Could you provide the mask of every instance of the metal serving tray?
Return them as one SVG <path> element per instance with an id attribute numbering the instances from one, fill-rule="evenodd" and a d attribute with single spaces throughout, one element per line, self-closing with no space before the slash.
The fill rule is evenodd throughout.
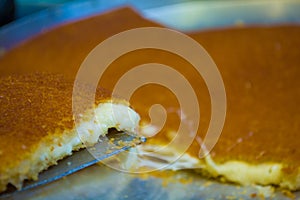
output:
<path id="1" fill-rule="evenodd" d="M 126 5 L 132 6 L 145 17 L 158 22 L 169 27 L 182 31 L 191 31 L 231 26 L 241 22 L 247 25 L 257 25 L 291 23 L 295 24 L 300 24 L 300 2 L 295 0 L 269 1 L 187 1 L 170 0 L 160 1 L 116 0 L 112 1 L 95 0 L 91 1 L 70 3 L 57 7 L 44 10 L 32 15 L 23 18 L 0 28 L 0 51 L 8 50 L 31 37 L 44 31 L 60 24 L 88 17 L 108 10 Z M 261 188 L 252 186 L 243 187 L 229 184 L 225 184 L 202 178 L 188 171 L 178 172 L 176 176 L 167 184 L 164 183 L 171 177 L 149 177 L 145 179 L 137 175 L 122 173 L 103 166 L 96 165 L 83 170 L 66 178 L 44 186 L 16 194 L 11 198 L 18 199 L 130 199 L 202 199 L 260 199 Z M 273 199 L 290 199 L 278 191 L 272 198 Z M 300 192 L 296 192 L 296 198 L 300 199 Z M 271 198 L 265 194 L 266 200 Z M 190 180 L 191 176 L 193 181 L 181 181 L 184 180 Z"/>

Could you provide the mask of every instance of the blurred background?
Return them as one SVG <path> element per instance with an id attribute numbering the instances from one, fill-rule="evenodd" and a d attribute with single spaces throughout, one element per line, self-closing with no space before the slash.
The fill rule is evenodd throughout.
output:
<path id="1" fill-rule="evenodd" d="M 44 9 L 62 4 L 73 1 L 76 1 L 74 0 L 1 0 L 0 3 L 0 26 L 1 26 L 21 17 L 34 13 Z"/>
<path id="2" fill-rule="evenodd" d="M 30 14 L 36 13 L 36 12 L 50 8 L 53 8 L 63 4 L 70 3 L 74 3 L 79 2 L 77 3 L 92 2 L 99 2 L 99 0 L 0 0 L 0 26 L 1 26 L 10 22 L 16 19 L 18 19 Z M 135 5 L 142 4 L 144 8 L 146 6 L 151 7 L 157 5 L 162 5 L 169 2 L 175 3 L 189 1 L 187 0 L 164 0 L 160 1 L 154 0 L 155 1 L 149 0 L 113 0 L 115 4 L 120 3 L 128 2 L 129 3 L 133 2 Z M 111 2 L 103 0 L 104 5 L 105 3 L 110 4 Z M 204 1 L 208 1 L 206 0 L 201 0 Z"/>
<path id="3" fill-rule="evenodd" d="M 159 23 L 167 27 L 177 30 L 185 32 L 233 26 L 285 24 L 287 23 L 300 24 L 300 0 L 0 0 L 0 51 L 4 49 L 9 49 L 23 41 L 35 35 L 43 32 L 61 24 L 85 18 L 102 13 L 109 10 L 128 5 L 135 9 L 141 15 L 145 18 Z"/>
<path id="4" fill-rule="evenodd" d="M 65 3 L 79 1 L 77 2 L 91 1 L 93 0 L 0 0 L 0 26 L 1 26 L 10 22 L 14 20 L 25 16 L 42 10 L 64 4 Z"/>

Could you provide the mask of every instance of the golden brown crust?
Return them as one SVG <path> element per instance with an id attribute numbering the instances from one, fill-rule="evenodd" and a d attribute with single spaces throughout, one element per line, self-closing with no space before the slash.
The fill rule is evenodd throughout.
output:
<path id="1" fill-rule="evenodd" d="M 16 166 L 32 155 L 38 146 L 39 141 L 43 138 L 56 134 L 61 135 L 63 130 L 67 130 L 73 127 L 72 110 L 72 90 L 74 78 L 81 63 L 94 46 L 106 38 L 109 34 L 103 34 L 106 30 L 115 33 L 131 28 L 121 28 L 115 25 L 111 22 L 116 20 L 125 24 L 142 21 L 141 18 L 137 18 L 129 23 L 125 18 L 121 18 L 113 12 L 100 16 L 96 16 L 90 19 L 88 24 L 83 21 L 67 25 L 68 28 L 61 27 L 57 29 L 60 33 L 58 37 L 53 36 L 52 32 L 47 32 L 33 39 L 0 56 L 0 79 L 1 86 L 0 90 L 5 99 L 0 97 L 1 104 L 0 129 L 0 191 L 5 189 L 8 179 L 6 171 L 12 171 L 11 166 Z M 95 103 L 97 104 L 102 101 L 111 100 L 109 92 L 98 88 Z M 128 101 L 113 98 L 113 102 L 128 105 Z M 37 71 L 64 74 L 62 75 L 47 75 L 42 73 L 32 74 Z M 133 13 L 130 9 L 123 9 L 121 13 L 126 13 L 136 17 L 137 15 Z M 84 25 L 86 34 L 82 35 L 81 30 Z M 15 87 L 13 92 L 8 91 L 8 87 Z M 55 46 L 59 46 L 59 50 L 51 51 Z M 106 26 L 105 30 L 94 28 Z M 18 176 L 14 183 L 19 184 Z M 61 40 L 61 35 L 65 38 L 63 43 Z M 16 74 L 25 74 L 24 76 L 20 75 L 16 76 Z M 28 82 L 22 86 L 23 81 Z M 42 53 L 39 55 L 35 54 L 38 52 Z M 87 38 L 91 42 L 86 42 Z M 15 82 L 13 86 L 9 84 Z M 85 110 L 80 107 L 80 111 Z M 55 37 L 56 42 L 52 41 Z M 91 34 L 94 35 L 92 40 Z M 65 77 L 69 78 L 68 82 Z M 29 109 L 37 109 L 33 111 Z"/>
<path id="2" fill-rule="evenodd" d="M 292 26 L 262 27 L 248 27 L 209 31 L 189 34 L 205 48 L 215 61 L 223 77 L 228 100 L 228 110 L 224 130 L 218 143 L 213 150 L 211 155 L 219 164 L 229 160 L 239 160 L 254 164 L 268 162 L 278 162 L 286 165 L 284 172 L 288 174 L 297 173 L 297 169 L 300 165 L 299 135 L 300 131 L 299 122 L 299 79 L 299 66 L 300 26 Z M 0 75 L 6 75 L 18 71 L 22 72 L 34 71 L 39 69 L 43 71 L 60 72 L 73 78 L 86 55 L 97 45 L 106 38 L 127 29 L 148 26 L 158 26 L 153 23 L 143 19 L 127 8 L 121 10 L 67 25 L 41 35 L 31 41 L 19 46 L 6 54 L 0 61 Z M 204 136 L 208 127 L 210 115 L 210 104 L 209 95 L 202 79 L 196 76 L 190 65 L 186 61 L 175 56 L 168 56 L 166 52 L 147 50 L 147 52 L 137 52 L 123 56 L 112 64 L 111 70 L 106 72 L 107 80 L 101 80 L 106 88 L 111 88 L 123 73 L 131 67 L 150 62 L 162 63 L 177 68 L 181 73 L 184 68 L 184 74 L 195 87 L 200 104 L 201 116 L 199 135 Z M 166 96 L 153 95 L 153 90 L 145 88 L 144 93 L 136 93 L 131 102 L 144 119 L 148 119 L 148 109 L 152 104 L 152 100 L 159 100 L 161 104 L 172 107 L 179 107 L 172 95 Z M 164 130 L 171 129 L 177 130 L 178 115 L 170 114 Z M 199 150 L 199 145 L 194 141 L 188 152 L 197 157 Z M 148 140 L 148 142 L 155 142 L 166 139 L 163 131 L 156 140 Z M 156 92 L 166 94 L 163 89 L 156 88 Z M 47 54 L 43 53 L 43 49 L 47 49 Z"/>
<path id="3" fill-rule="evenodd" d="M 76 131 L 75 126 L 75 118 L 77 118 L 76 125 L 77 127 L 87 122 L 92 124 L 97 122 L 91 123 L 94 112 L 94 108 L 103 103 L 107 103 L 122 104 L 128 106 L 128 102 L 121 99 L 112 98 L 110 92 L 102 88 L 98 87 L 94 93 L 96 101 L 86 102 L 85 99 L 93 90 L 88 86 L 82 83 L 78 88 L 78 93 L 73 93 L 73 82 L 66 79 L 63 75 L 37 72 L 23 75 L 13 75 L 6 77 L 0 77 L 0 158 L 1 162 L 0 169 L 0 191 L 5 190 L 7 184 L 12 182 L 19 190 L 24 179 L 36 179 L 39 172 L 56 163 L 60 159 L 71 154 L 71 150 L 76 150 L 85 146 Z M 77 100 L 77 113 L 72 110 L 73 102 Z M 94 143 L 98 138 L 89 140 Z"/>
<path id="4" fill-rule="evenodd" d="M 7 169 L 15 166 L 29 155 L 33 153 L 39 142 L 49 134 L 62 134 L 64 130 L 68 130 L 72 129 L 74 125 L 72 109 L 72 95 L 73 83 L 67 80 L 61 75 L 57 75 L 45 73 L 35 73 L 26 75 L 16 75 L 0 78 L 0 135 L 0 158 L 1 162 L 0 169 L 0 175 Z M 98 89 L 97 98 L 100 101 L 110 100 L 110 93 L 102 89 Z"/>
<path id="5" fill-rule="evenodd" d="M 299 114 L 300 91 L 299 89 L 300 81 L 299 77 L 300 73 L 299 61 L 300 53 L 298 49 L 300 42 L 298 35 L 300 34 L 300 26 L 276 26 L 274 27 L 254 27 L 234 28 L 193 33 L 191 36 L 201 44 L 214 59 L 223 78 L 227 96 L 227 111 L 225 125 L 219 140 L 211 154 L 214 160 L 221 163 L 231 160 L 239 160 L 254 164 L 269 162 L 282 163 L 287 166 L 286 173 L 298 173 L 297 169 L 300 165 L 300 140 L 297 139 L 300 133 Z M 210 97 L 205 83 L 189 63 L 183 59 L 166 52 L 148 49 L 135 51 L 122 56 L 111 65 L 103 81 L 107 88 L 111 89 L 115 82 L 121 77 L 122 73 L 115 73 L 119 65 L 123 66 L 123 73 L 132 67 L 151 62 L 160 63 L 171 66 L 186 76 L 189 81 L 193 85 L 199 101 L 201 114 L 199 131 L 198 133 L 202 138 L 205 134 L 210 120 Z M 154 102 L 163 105 L 166 109 L 171 108 L 175 110 L 179 109 L 179 105 L 174 94 L 162 87 L 145 86 L 133 95 L 131 102 L 143 120 L 148 119 L 148 110 Z M 162 132 L 152 139 L 148 139 L 147 143 L 156 143 L 166 139 L 168 130 L 177 130 L 180 119 L 176 112 L 170 112 L 166 123 Z M 188 152 L 198 158 L 199 145 L 195 140 Z"/>
<path id="6" fill-rule="evenodd" d="M 211 55 L 218 67 L 221 73 L 223 78 L 227 96 L 227 112 L 225 125 L 220 139 L 212 152 L 213 159 L 220 163 L 233 159 L 240 160 L 255 164 L 267 162 L 277 162 L 290 166 L 291 170 L 300 167 L 300 140 L 296 139 L 300 136 L 300 112 L 299 105 L 300 99 L 299 80 L 300 70 L 299 63 L 300 52 L 298 49 L 300 42 L 298 35 L 300 34 L 300 26 L 294 25 L 285 25 L 287 26 L 264 27 L 249 27 L 220 30 L 193 34 L 192 36 L 202 44 Z"/>

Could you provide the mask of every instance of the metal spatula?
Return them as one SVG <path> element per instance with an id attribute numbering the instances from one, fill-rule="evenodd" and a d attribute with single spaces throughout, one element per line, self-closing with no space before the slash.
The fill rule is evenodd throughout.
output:
<path id="1" fill-rule="evenodd" d="M 21 190 L 22 191 L 34 188 L 38 186 L 46 184 L 54 181 L 87 167 L 107 158 L 122 152 L 134 146 L 142 143 L 146 141 L 146 138 L 137 136 L 123 132 L 119 132 L 112 128 L 107 135 L 99 138 L 99 142 L 95 146 L 80 150 L 75 152 L 70 156 L 58 162 L 58 165 L 52 166 L 46 170 L 40 173 L 37 181 L 25 181 Z M 12 187 L 5 192 L 0 195 L 0 199 L 8 197 L 19 191 Z"/>

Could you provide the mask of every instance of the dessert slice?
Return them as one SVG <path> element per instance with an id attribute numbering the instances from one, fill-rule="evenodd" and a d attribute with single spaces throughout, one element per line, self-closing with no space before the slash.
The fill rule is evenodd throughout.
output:
<path id="1" fill-rule="evenodd" d="M 99 136 L 107 134 L 109 128 L 114 128 L 134 133 L 139 121 L 139 115 L 133 110 L 129 106 L 128 102 L 111 98 L 110 93 L 103 89 L 98 89 L 96 93 L 96 104 L 88 107 L 81 113 L 79 113 L 75 124 L 75 118 L 72 111 L 72 102 L 73 82 L 66 79 L 61 75 L 48 74 L 44 73 L 33 73 L 25 75 L 16 75 L 0 78 L 0 142 L 0 191 L 4 191 L 9 183 L 21 189 L 23 180 L 28 179 L 37 179 L 39 172 L 46 169 L 50 166 L 56 164 L 59 159 L 72 154 L 72 151 L 94 144 L 98 141 Z"/>

